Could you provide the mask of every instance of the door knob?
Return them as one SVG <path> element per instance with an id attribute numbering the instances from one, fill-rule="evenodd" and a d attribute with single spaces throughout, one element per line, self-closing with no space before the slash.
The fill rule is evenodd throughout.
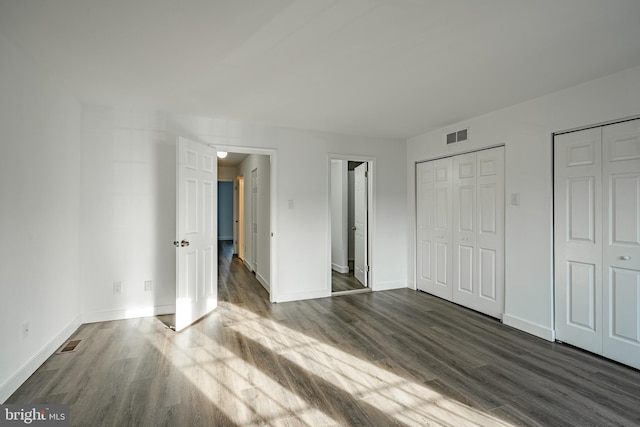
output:
<path id="1" fill-rule="evenodd" d="M 178 241 L 173 241 L 174 246 L 178 247 L 180 246 L 180 242 Z"/>
<path id="2" fill-rule="evenodd" d="M 182 247 L 189 246 L 190 244 L 190 242 L 185 240 L 183 240 L 180 242 L 180 246 Z"/>
<path id="3" fill-rule="evenodd" d="M 621 255 L 620 259 L 625 260 L 630 260 L 631 258 L 630 256 L 626 255 L 622 256 Z"/>
<path id="4" fill-rule="evenodd" d="M 350 228 L 354 231 L 357 229 L 355 228 L 357 227 L 353 226 Z"/>

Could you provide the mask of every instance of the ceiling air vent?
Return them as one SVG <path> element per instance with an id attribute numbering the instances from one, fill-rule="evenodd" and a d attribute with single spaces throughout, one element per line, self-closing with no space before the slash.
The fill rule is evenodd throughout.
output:
<path id="1" fill-rule="evenodd" d="M 447 134 L 446 137 L 446 142 L 447 144 L 451 144 L 459 142 L 463 142 L 468 140 L 468 128 L 466 128 Z"/>

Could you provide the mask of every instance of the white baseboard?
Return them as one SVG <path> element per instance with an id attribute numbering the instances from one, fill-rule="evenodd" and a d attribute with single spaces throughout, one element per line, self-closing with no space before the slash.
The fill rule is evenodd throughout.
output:
<path id="1" fill-rule="evenodd" d="M 261 285 L 270 293 L 270 287 L 269 283 L 264 277 L 259 274 L 256 273 L 256 278 Z"/>
<path id="2" fill-rule="evenodd" d="M 250 271 L 253 272 L 254 270 L 251 264 L 248 263 L 246 259 L 242 259 L 243 265 L 244 263 L 245 268 Z"/>
<path id="3" fill-rule="evenodd" d="M 407 284 L 407 288 L 414 290 L 417 290 L 417 286 L 415 282 L 408 282 Z"/>
<path id="4" fill-rule="evenodd" d="M 336 272 L 344 274 L 349 272 L 349 266 L 342 266 L 332 263 L 332 270 L 336 271 Z"/>
<path id="5" fill-rule="evenodd" d="M 279 295 L 271 301 L 279 303 L 293 301 L 330 297 L 331 293 L 330 289 L 326 289 L 322 290 L 311 291 L 288 293 L 283 295 Z"/>
<path id="6" fill-rule="evenodd" d="M 126 309 L 85 313 L 82 316 L 82 323 L 91 323 L 107 321 L 120 320 L 133 318 L 144 317 L 175 313 L 175 305 L 166 305 L 162 306 L 155 306 L 137 307 Z"/>
<path id="7" fill-rule="evenodd" d="M 388 282 L 380 282 L 374 283 L 371 287 L 372 291 L 380 291 L 396 289 L 405 288 L 407 287 L 407 282 L 402 282 L 390 281 Z"/>
<path id="8" fill-rule="evenodd" d="M 0 386 L 0 402 L 5 402 L 32 374 L 67 340 L 77 329 L 81 324 L 80 320 L 82 316 L 77 316 L 74 320 L 52 339 L 38 352 L 32 357 L 8 379 Z"/>
<path id="9" fill-rule="evenodd" d="M 509 315 L 505 313 L 503 316 L 503 324 L 525 332 L 538 337 L 544 339 L 548 341 L 555 341 L 555 330 L 536 323 L 531 322 L 516 316 Z"/>

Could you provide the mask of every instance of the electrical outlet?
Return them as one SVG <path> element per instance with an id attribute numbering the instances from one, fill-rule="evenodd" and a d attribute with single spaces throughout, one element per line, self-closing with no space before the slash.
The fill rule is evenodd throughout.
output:
<path id="1" fill-rule="evenodd" d="M 144 290 L 147 291 L 152 291 L 152 281 L 150 280 L 144 282 Z"/>
<path id="2" fill-rule="evenodd" d="M 121 294 L 122 292 L 122 282 L 114 282 L 113 285 L 113 294 Z"/>
<path id="3" fill-rule="evenodd" d="M 23 337 L 26 338 L 30 333 L 30 322 L 27 321 L 22 324 L 22 329 Z"/>

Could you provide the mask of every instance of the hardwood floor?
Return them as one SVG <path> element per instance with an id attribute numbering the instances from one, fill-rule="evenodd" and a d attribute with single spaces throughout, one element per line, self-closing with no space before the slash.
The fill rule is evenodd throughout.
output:
<path id="1" fill-rule="evenodd" d="M 392 425 L 427 425 L 628 426 L 640 424 L 640 372 L 565 345 L 550 343 L 502 325 L 494 320 L 423 293 L 405 289 L 289 303 L 271 304 L 261 284 L 224 248 L 220 251 L 219 306 L 216 312 L 177 335 L 155 317 L 83 325 L 71 338 L 83 340 L 72 354 L 54 354 L 6 403 L 70 403 L 71 424 L 82 426 L 227 426 L 272 425 L 297 426 L 345 425 L 383 426 Z"/>
<path id="2" fill-rule="evenodd" d="M 352 270 L 348 273 L 339 273 L 332 270 L 332 292 L 339 292 L 365 289 L 364 285 L 357 280 L 354 275 Z"/>

